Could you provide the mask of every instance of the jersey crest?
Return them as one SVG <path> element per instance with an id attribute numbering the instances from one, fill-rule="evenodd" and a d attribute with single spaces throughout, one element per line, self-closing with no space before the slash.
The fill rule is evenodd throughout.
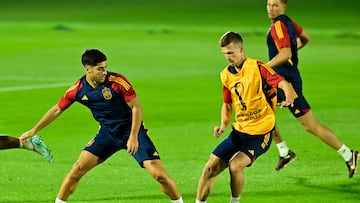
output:
<path id="1" fill-rule="evenodd" d="M 105 86 L 102 90 L 102 94 L 105 100 L 110 100 L 112 98 L 112 94 L 110 88 L 106 87 Z"/>

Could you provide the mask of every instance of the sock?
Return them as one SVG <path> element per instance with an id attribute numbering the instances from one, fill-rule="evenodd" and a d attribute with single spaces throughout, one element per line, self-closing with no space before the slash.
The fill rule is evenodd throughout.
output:
<path id="1" fill-rule="evenodd" d="M 66 203 L 66 201 L 61 200 L 58 198 L 56 198 L 55 203 Z"/>
<path id="2" fill-rule="evenodd" d="M 231 197 L 230 203 L 239 203 L 240 199 L 240 195 L 239 197 Z"/>
<path id="3" fill-rule="evenodd" d="M 196 200 L 196 203 L 206 203 L 206 199 L 205 201 Z"/>
<path id="4" fill-rule="evenodd" d="M 183 200 L 181 196 L 180 197 L 178 200 L 172 200 L 171 199 L 172 203 L 183 203 Z"/>
<path id="5" fill-rule="evenodd" d="M 288 146 L 287 146 L 285 141 L 281 141 L 283 142 L 276 144 L 277 148 L 279 152 L 280 157 L 286 157 L 288 154 L 289 150 Z"/>
<path id="6" fill-rule="evenodd" d="M 34 146 L 29 140 L 26 140 L 24 145 L 20 146 L 23 148 L 30 150 L 34 150 L 35 147 Z"/>
<path id="7" fill-rule="evenodd" d="M 337 152 L 343 157 L 345 161 L 349 161 L 350 160 L 352 156 L 352 152 L 350 148 L 348 148 L 344 143 Z"/>

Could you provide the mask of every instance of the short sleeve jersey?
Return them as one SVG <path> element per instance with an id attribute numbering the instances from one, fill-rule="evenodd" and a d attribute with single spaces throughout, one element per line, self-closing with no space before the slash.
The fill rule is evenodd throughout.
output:
<path id="1" fill-rule="evenodd" d="M 274 20 L 270 27 L 269 31 L 267 35 L 267 41 L 269 60 L 276 56 L 281 48 L 290 48 L 292 53 L 291 59 L 281 65 L 277 67 L 273 67 L 275 71 L 284 77 L 285 79 L 293 84 L 295 88 L 301 88 L 301 79 L 300 74 L 298 70 L 298 57 L 297 40 L 297 36 L 299 36 L 304 29 L 295 22 L 296 21 L 291 20 L 288 16 L 284 15 L 280 15 Z"/>
<path id="2" fill-rule="evenodd" d="M 273 106 L 276 102 L 276 88 L 279 82 L 284 79 L 273 70 L 261 62 L 250 58 L 247 58 L 238 73 L 232 65 L 227 66 L 220 74 L 223 88 L 224 103 L 232 103 L 235 113 L 235 121 L 232 126 L 238 131 L 252 135 L 261 135 L 267 133 L 272 130 L 275 124 L 275 116 Z M 273 95 L 268 95 L 267 93 L 271 88 Z M 263 89 L 266 87 L 267 90 Z"/>
<path id="3" fill-rule="evenodd" d="M 94 88 L 86 81 L 85 76 L 81 78 L 71 87 L 67 91 L 58 103 L 59 108 L 63 110 L 67 109 L 70 105 L 76 101 L 82 104 L 90 109 L 94 118 L 102 125 L 106 125 L 111 128 L 121 128 L 128 129 L 131 125 L 131 109 L 126 103 L 137 96 L 132 86 L 124 76 L 120 74 L 108 72 L 108 74 L 104 82 L 95 88 Z"/>

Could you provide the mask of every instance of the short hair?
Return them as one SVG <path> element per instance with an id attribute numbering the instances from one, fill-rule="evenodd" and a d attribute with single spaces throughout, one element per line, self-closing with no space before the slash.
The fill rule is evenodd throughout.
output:
<path id="1" fill-rule="evenodd" d="M 286 5 L 288 0 L 280 0 L 280 2 Z"/>
<path id="2" fill-rule="evenodd" d="M 81 61 L 82 61 L 83 66 L 89 65 L 94 66 L 95 66 L 99 63 L 107 60 L 107 59 L 104 53 L 103 54 L 100 50 L 93 48 L 89 49 L 86 49 L 82 55 Z"/>
<path id="3" fill-rule="evenodd" d="M 240 34 L 236 32 L 230 31 L 229 31 L 222 35 L 222 36 L 219 41 L 220 47 L 224 47 L 230 44 L 231 43 L 235 42 L 236 43 L 241 43 L 242 45 L 243 41 L 243 40 Z"/>

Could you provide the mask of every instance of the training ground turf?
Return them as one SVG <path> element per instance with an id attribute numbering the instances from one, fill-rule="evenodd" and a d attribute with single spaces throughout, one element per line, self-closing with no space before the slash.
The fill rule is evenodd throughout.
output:
<path id="1" fill-rule="evenodd" d="M 0 1 L 0 132 L 17 136 L 31 128 L 49 107 L 55 104 L 70 85 L 84 73 L 79 57 L 86 48 L 98 47 L 108 55 L 108 70 L 125 74 L 135 88 L 144 109 L 144 121 L 170 175 L 176 180 L 185 202 L 194 202 L 198 179 L 211 151 L 219 141 L 212 136 L 212 128 L 220 122 L 220 109 L 222 102 L 219 73 L 226 64 L 218 46 L 218 38 L 228 30 L 238 31 L 243 35 L 245 52 L 248 56 L 266 61 L 267 55 L 265 38 L 269 23 L 266 13 L 265 1 L 216 0 L 150 1 L 145 0 L 121 1 L 64 0 L 55 2 L 18 0 L 16 1 Z M 358 0 L 342 2 L 299 0 L 291 0 L 288 4 L 288 13 L 312 35 L 312 41 L 299 53 L 305 93 L 318 120 L 333 130 L 343 142 L 352 148 L 360 149 L 360 82 L 360 16 L 358 12 L 360 5 Z M 251 203 L 265 202 L 270 203 L 341 203 L 360 202 L 360 174 L 349 180 L 345 162 L 336 152 L 313 136 L 305 132 L 286 109 L 278 109 L 277 122 L 289 146 L 296 152 L 298 159 L 280 172 L 274 170 L 278 157 L 275 145 L 251 167 L 245 170 L 246 182 L 241 201 Z M 0 152 L 0 203 L 44 203 L 53 202 L 65 174 L 69 171 L 83 147 L 97 131 L 98 126 L 87 109 L 76 103 L 57 120 L 39 133 L 53 152 L 54 160 L 51 164 L 37 154 L 23 150 L 4 150 Z M 122 150 L 82 179 L 76 192 L 70 197 L 69 202 L 110 203 L 165 203 L 169 201 L 145 170 L 140 169 L 135 161 Z M 228 202 L 230 195 L 228 171 L 219 176 L 208 201 L 212 203 Z"/>

